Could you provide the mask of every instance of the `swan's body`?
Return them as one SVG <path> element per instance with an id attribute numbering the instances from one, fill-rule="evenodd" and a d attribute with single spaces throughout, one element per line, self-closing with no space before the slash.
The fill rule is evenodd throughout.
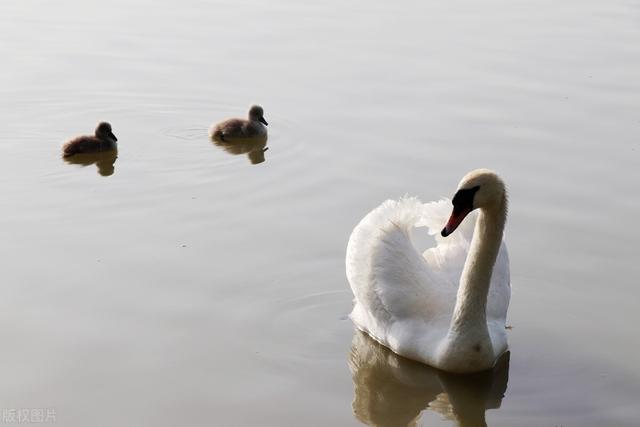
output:
<path id="1" fill-rule="evenodd" d="M 96 128 L 94 136 L 80 136 L 70 140 L 63 145 L 63 156 L 68 157 L 77 154 L 95 153 L 115 150 L 117 147 L 116 143 L 118 138 L 113 134 L 111 125 L 106 122 L 100 122 Z"/>
<path id="2" fill-rule="evenodd" d="M 440 237 L 439 230 L 446 223 L 451 204 L 446 200 L 424 204 L 414 198 L 405 198 L 398 201 L 387 201 L 371 212 L 356 226 L 349 240 L 346 259 L 347 276 L 355 297 L 355 304 L 351 317 L 357 327 L 398 354 L 449 372 L 475 372 L 491 368 L 500 355 L 508 349 L 505 324 L 510 295 L 509 263 L 506 247 L 502 241 L 503 230 L 506 219 L 507 200 L 504 184 L 494 172 L 477 169 L 463 179 L 453 200 L 454 211 Z M 411 235 L 414 227 L 425 227 L 435 236 L 437 245 L 421 254 L 413 245 Z M 453 236 L 447 238 L 470 211 L 480 208 L 475 225 L 468 219 Z"/>
<path id="3" fill-rule="evenodd" d="M 264 112 L 262 107 L 255 105 L 250 108 L 248 115 L 248 120 L 236 118 L 228 119 L 211 127 L 209 133 L 211 138 L 223 142 L 227 142 L 231 139 L 244 138 L 267 137 L 267 122 L 264 118 Z"/>

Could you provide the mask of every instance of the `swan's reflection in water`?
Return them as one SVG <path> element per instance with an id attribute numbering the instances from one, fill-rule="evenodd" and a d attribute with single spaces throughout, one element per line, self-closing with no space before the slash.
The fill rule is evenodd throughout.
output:
<path id="1" fill-rule="evenodd" d="M 360 331 L 356 331 L 353 339 L 349 362 L 353 378 L 355 393 L 353 404 L 354 415 L 362 422 L 372 426 L 416 426 L 421 412 L 426 409 L 438 412 L 445 418 L 454 421 L 458 427 L 486 427 L 485 409 L 499 408 L 507 387 L 509 366 L 509 352 L 502 356 L 493 370 L 471 375 L 462 375 L 450 374 L 398 356 Z"/>
<path id="2" fill-rule="evenodd" d="M 114 165 L 116 161 L 118 152 L 115 149 L 110 151 L 93 153 L 76 154 L 72 156 L 63 158 L 66 163 L 87 166 L 94 164 L 97 165 L 98 173 L 103 176 L 109 176 L 115 173 L 115 169 Z"/>
<path id="3" fill-rule="evenodd" d="M 230 138 L 228 137 L 223 140 L 215 137 L 211 137 L 212 142 L 217 146 L 222 148 L 227 152 L 234 155 L 247 154 L 251 164 L 258 164 L 265 161 L 265 152 L 269 149 L 266 147 L 268 136 L 257 136 L 250 138 Z"/>

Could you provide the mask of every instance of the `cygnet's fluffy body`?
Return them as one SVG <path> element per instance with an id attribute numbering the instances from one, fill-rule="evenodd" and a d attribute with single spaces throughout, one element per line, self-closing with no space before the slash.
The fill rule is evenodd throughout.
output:
<path id="1" fill-rule="evenodd" d="M 96 128 L 94 136 L 80 136 L 70 140 L 63 145 L 63 156 L 66 157 L 72 156 L 76 154 L 89 153 L 94 153 L 113 150 L 117 149 L 117 137 L 113 134 L 111 125 L 106 122 L 100 122 Z"/>
<path id="2" fill-rule="evenodd" d="M 241 119 L 237 118 L 229 119 L 212 126 L 209 133 L 211 138 L 226 142 L 230 139 L 239 138 L 252 138 L 260 136 L 267 136 L 267 122 L 264 117 L 264 111 L 261 106 L 255 105 L 250 108 L 248 115 L 248 119 Z"/>

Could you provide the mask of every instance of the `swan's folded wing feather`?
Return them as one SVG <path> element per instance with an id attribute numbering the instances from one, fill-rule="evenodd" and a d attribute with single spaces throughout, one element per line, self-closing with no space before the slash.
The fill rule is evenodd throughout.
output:
<path id="1" fill-rule="evenodd" d="M 386 309 L 396 318 L 411 318 L 427 316 L 434 313 L 439 307 L 440 296 L 437 291 L 437 287 L 427 285 L 434 282 L 435 278 L 430 272 L 427 264 L 422 256 L 414 247 L 410 237 L 410 231 L 399 225 L 393 224 L 384 229 L 384 234 L 372 254 L 373 275 L 376 285 L 376 290 Z"/>
<path id="2" fill-rule="evenodd" d="M 444 308 L 448 306 L 451 292 L 438 286 L 439 275 L 431 271 L 430 266 L 414 246 L 411 239 L 411 230 L 424 220 L 424 206 L 418 199 L 405 197 L 397 201 L 389 200 L 368 214 L 353 231 L 347 249 L 347 275 L 357 302 L 368 306 L 368 312 L 380 320 L 384 320 L 421 317 L 425 319 L 440 315 Z"/>

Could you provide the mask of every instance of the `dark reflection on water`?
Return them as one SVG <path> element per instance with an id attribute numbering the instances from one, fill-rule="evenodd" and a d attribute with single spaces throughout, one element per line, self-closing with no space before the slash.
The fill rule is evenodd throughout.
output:
<path id="1" fill-rule="evenodd" d="M 63 158 L 66 163 L 80 165 L 85 167 L 93 164 L 97 165 L 98 173 L 103 176 L 109 176 L 114 174 L 115 170 L 114 164 L 115 164 L 117 158 L 118 152 L 117 150 L 112 150 L 110 151 L 94 153 L 76 154 L 72 156 Z"/>
<path id="2" fill-rule="evenodd" d="M 251 164 L 258 164 L 265 161 L 265 152 L 269 149 L 266 147 L 268 136 L 256 136 L 258 137 L 246 138 L 231 138 L 227 137 L 224 141 L 218 138 L 211 137 L 212 142 L 217 146 L 222 148 L 227 152 L 234 155 L 247 154 Z"/>
<path id="3" fill-rule="evenodd" d="M 509 352 L 502 356 L 493 370 L 471 375 L 458 375 L 446 373 L 399 356 L 357 330 L 353 338 L 349 361 L 349 366 L 353 376 L 354 392 L 353 410 L 356 417 L 363 423 L 374 426 L 414 426 L 418 424 L 420 414 L 425 408 L 439 413 L 445 418 L 453 421 L 460 427 L 486 427 L 485 414 L 486 409 L 499 408 L 507 387 L 509 367 Z"/>

